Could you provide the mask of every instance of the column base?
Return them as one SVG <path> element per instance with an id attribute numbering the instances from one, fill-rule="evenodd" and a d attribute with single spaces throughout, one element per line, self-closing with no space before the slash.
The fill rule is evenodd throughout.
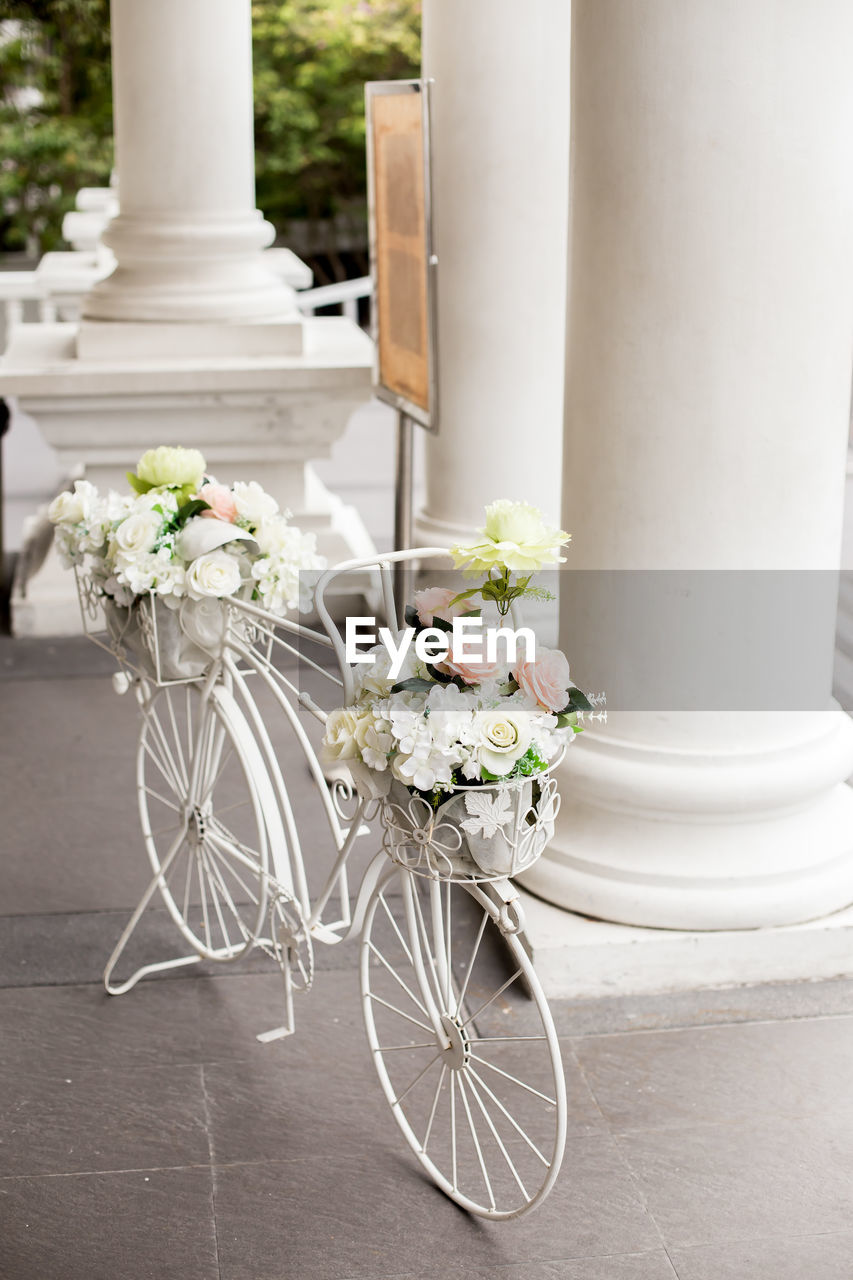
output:
<path id="1" fill-rule="evenodd" d="M 206 323 L 181 323 L 81 320 L 77 332 L 76 355 L 80 361 L 104 362 L 120 359 L 144 362 L 154 359 L 181 360 L 197 357 L 222 357 L 228 359 L 274 355 L 300 355 L 303 347 L 303 327 L 301 318 L 295 311 L 280 318 L 254 322 Z"/>
<path id="2" fill-rule="evenodd" d="M 706 747 L 661 748 L 591 731 L 572 746 L 560 771 L 561 808 L 555 836 L 542 858 L 520 881 L 536 895 L 568 910 L 628 925 L 676 930 L 742 930 L 801 923 L 853 904 L 853 790 L 843 782 L 853 770 L 853 722 L 840 709 L 798 715 L 799 737 L 792 741 L 790 728 L 774 746 L 775 713 L 732 713 L 729 750 Z M 739 730 L 744 738 L 739 747 L 734 737 Z"/>
<path id="3" fill-rule="evenodd" d="M 741 931 L 695 932 L 633 927 L 594 919 L 568 912 L 522 891 L 522 900 L 527 924 L 526 941 L 546 994 L 553 999 L 585 999 L 667 993 L 711 988 L 853 976 L 853 907 L 803 924 Z"/>

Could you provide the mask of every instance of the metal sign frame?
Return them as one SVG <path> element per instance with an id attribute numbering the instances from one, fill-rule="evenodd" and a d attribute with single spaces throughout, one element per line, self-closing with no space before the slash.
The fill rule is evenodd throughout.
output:
<path id="1" fill-rule="evenodd" d="M 438 259 L 435 252 L 432 201 L 430 131 L 430 80 L 408 80 L 369 82 L 365 85 L 369 248 L 370 256 L 370 272 L 373 285 L 372 330 L 375 346 L 373 383 L 376 396 L 431 432 L 437 432 L 439 416 L 438 401 L 437 328 L 437 273 Z M 421 104 L 425 254 L 426 337 L 428 408 L 418 404 L 381 382 L 379 330 L 379 284 L 378 273 L 376 187 L 373 102 L 375 98 L 388 95 L 405 95 L 420 94 Z"/>

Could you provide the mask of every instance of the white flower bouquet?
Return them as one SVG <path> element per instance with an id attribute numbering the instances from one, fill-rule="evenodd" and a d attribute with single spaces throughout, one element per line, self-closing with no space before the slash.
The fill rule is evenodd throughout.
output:
<path id="1" fill-rule="evenodd" d="M 82 597 L 92 606 L 101 606 L 114 647 L 132 653 L 148 672 L 166 680 L 201 675 L 222 642 L 228 601 L 250 600 L 274 614 L 311 607 L 310 582 L 304 571 L 322 569 L 325 563 L 316 553 L 315 538 L 290 524 L 274 498 L 254 482 L 223 485 L 207 474 L 205 459 L 198 450 L 164 446 L 145 453 L 129 478 L 131 493 L 103 495 L 85 479 L 57 497 L 48 509 L 61 562 L 76 569 Z M 151 619 L 156 632 L 160 670 L 152 670 Z"/>
<path id="2" fill-rule="evenodd" d="M 456 594 L 452 588 L 431 587 L 416 593 L 405 619 L 415 633 L 430 633 L 445 656 L 434 662 L 422 660 L 411 644 L 396 677 L 391 674 L 392 658 L 386 646 L 377 646 L 356 675 L 355 701 L 329 715 L 323 743 L 323 759 L 329 767 L 344 763 L 362 796 L 380 801 L 387 851 L 397 860 L 430 876 L 486 877 L 516 873 L 538 857 L 552 833 L 559 800 L 550 771 L 580 728 L 579 719 L 591 704 L 571 682 L 568 661 L 560 651 L 539 647 L 530 660 L 524 650 L 511 661 L 501 661 L 496 648 L 492 661 L 486 647 L 471 657 L 471 636 L 460 646 L 453 630 L 454 618 L 480 616 L 474 597 L 504 618 L 517 598 L 545 594 L 530 584 L 535 570 L 561 560 L 560 548 L 569 538 L 563 531 L 546 527 L 539 512 L 526 504 L 500 501 L 487 508 L 481 543 L 451 550 L 457 568 L 485 577 L 478 586 Z"/>

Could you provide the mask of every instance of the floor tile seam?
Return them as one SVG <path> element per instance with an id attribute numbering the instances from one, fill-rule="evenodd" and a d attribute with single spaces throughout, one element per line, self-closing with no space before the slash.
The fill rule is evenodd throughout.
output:
<path id="1" fill-rule="evenodd" d="M 563 1255 L 558 1257 L 538 1258 L 534 1259 L 536 1266 L 548 1266 L 568 1263 L 617 1259 L 651 1257 L 662 1253 L 669 1259 L 665 1249 L 654 1248 L 649 1250 L 640 1250 L 600 1253 L 588 1253 Z M 421 1274 L 409 1270 L 403 1273 L 383 1274 L 382 1280 L 435 1280 L 435 1271 Z M 496 1266 L 489 1265 L 483 1268 L 491 1275 L 499 1276 L 503 1273 L 516 1270 L 523 1265 L 528 1265 L 531 1260 L 527 1259 L 524 1263 L 518 1261 Z M 365 1276 L 356 1273 L 341 1276 L 339 1280 L 365 1280 Z"/>
<path id="2" fill-rule="evenodd" d="M 0 684 L 5 683 L 13 684 L 18 683 L 41 683 L 52 684 L 68 682 L 93 681 L 108 681 L 111 677 L 110 672 L 49 674 L 38 672 L 24 672 L 12 670 L 5 668 L 0 674 Z"/>
<path id="3" fill-rule="evenodd" d="M 669 1242 L 665 1247 L 665 1251 L 686 1252 L 713 1249 L 727 1249 L 732 1246 L 765 1244 L 776 1245 L 781 1242 L 818 1240 L 831 1237 L 853 1235 L 853 1227 L 846 1229 L 812 1232 L 779 1233 L 716 1238 L 688 1243 Z"/>
<path id="4" fill-rule="evenodd" d="M 217 1201 L 217 1182 L 214 1129 L 212 1118 L 211 1102 L 206 1075 L 205 1064 L 199 1066 L 205 1131 L 208 1142 L 209 1163 L 211 1174 L 211 1211 L 213 1226 L 215 1255 L 217 1270 L 217 1277 L 221 1280 L 222 1272 L 218 1233 L 218 1224 L 216 1207 Z"/>
<path id="5" fill-rule="evenodd" d="M 770 1026 L 782 1024 L 808 1022 L 830 1022 L 845 1019 L 853 1019 L 853 1008 L 839 1013 L 816 1014 L 810 1013 L 781 1015 L 777 1017 L 754 1018 L 702 1023 L 682 1023 L 670 1026 L 629 1028 L 616 1031 L 594 1031 L 587 1033 L 557 1033 L 560 1041 L 573 1040 L 584 1042 L 594 1039 L 608 1039 L 638 1036 L 665 1035 L 686 1032 L 723 1030 L 735 1027 Z M 551 1011 L 558 1014 L 560 1002 L 556 1000 L 550 1000 Z"/>
<path id="6" fill-rule="evenodd" d="M 11 1174 L 0 1174 L 0 1190 L 4 1183 L 60 1178 L 95 1177 L 140 1173 L 145 1174 L 200 1169 L 209 1169 L 213 1167 L 207 1162 L 192 1162 L 175 1165 L 109 1168 Z"/>
<path id="7" fill-rule="evenodd" d="M 605 1131 L 609 1132 L 610 1126 L 608 1121 L 598 1101 L 598 1099 L 586 1075 L 584 1068 L 575 1051 L 574 1045 L 570 1043 L 569 1048 L 571 1059 L 581 1079 L 589 1097 Z"/>
<path id="8" fill-rule="evenodd" d="M 124 1078 L 130 1059 L 135 1072 L 143 1073 L 164 1072 L 168 1071 L 185 1074 L 198 1071 L 208 1064 L 197 1059 L 178 1062 L 164 1062 L 155 1060 L 140 1063 L 139 1059 L 131 1053 L 125 1061 L 99 1066 L 97 1060 L 80 1060 L 64 1065 L 58 1064 L 55 1058 L 51 1060 L 51 1068 L 55 1067 L 57 1075 L 67 1082 L 76 1083 L 73 1076 L 67 1077 L 62 1074 L 67 1071 L 84 1073 L 83 1078 L 89 1078 L 100 1082 L 107 1074 L 121 1075 L 127 1088 L 127 1082 Z M 12 1074 L 22 1074 L 28 1081 L 34 1078 L 45 1078 L 37 1069 L 30 1068 L 18 1073 L 13 1063 L 11 1070 Z M 6 1062 L 0 1064 L 0 1071 L 6 1067 Z M 236 1064 L 248 1059 L 234 1059 Z"/>
<path id="9" fill-rule="evenodd" d="M 580 1074 L 597 1108 L 605 1121 L 605 1131 L 613 1145 L 617 1157 L 627 1174 L 637 1200 L 659 1239 L 661 1248 L 666 1252 L 666 1242 L 662 1230 L 650 1208 L 647 1196 L 634 1170 L 620 1144 L 617 1137 L 610 1128 L 601 1110 L 596 1093 L 589 1082 L 582 1063 L 576 1056 L 575 1061 Z"/>
<path id="10" fill-rule="evenodd" d="M 685 1121 L 681 1123 L 635 1126 L 620 1128 L 605 1118 L 607 1129 L 614 1138 L 630 1138 L 636 1135 L 656 1133 L 678 1133 L 686 1131 L 742 1129 L 749 1132 L 778 1126 L 780 1121 L 811 1121 L 822 1118 L 853 1117 L 853 1102 L 844 1106 L 830 1105 L 818 1111 L 785 1113 L 769 1112 L 757 1119 L 725 1119 Z"/>
<path id="11" fill-rule="evenodd" d="M 54 919 L 58 917 L 63 917 L 67 919 L 97 917 L 112 915 L 128 916 L 133 910 L 133 905 L 124 907 L 110 907 L 92 908 L 84 910 L 26 911 L 28 912 L 0 912 L 0 923 L 7 920 L 20 920 L 46 918 Z M 161 909 L 166 914 L 166 907 Z"/>

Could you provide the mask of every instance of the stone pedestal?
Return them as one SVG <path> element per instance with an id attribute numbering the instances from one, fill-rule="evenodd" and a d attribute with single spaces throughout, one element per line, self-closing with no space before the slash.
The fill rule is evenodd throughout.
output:
<path id="1" fill-rule="evenodd" d="M 18 326 L 0 369 L 0 390 L 18 396 L 21 406 L 35 418 L 69 474 L 82 464 L 87 477 L 100 488 L 126 488 L 125 473 L 146 449 L 163 442 L 201 449 L 212 473 L 222 480 L 256 479 L 292 512 L 294 523 L 317 534 L 319 550 L 331 561 L 371 554 L 374 549 L 358 514 L 325 488 L 310 468 L 310 460 L 326 457 L 355 408 L 369 397 L 373 344 L 358 327 L 342 317 L 305 319 L 303 354 L 275 359 L 254 356 L 141 361 L 83 362 L 76 358 L 76 327 L 68 324 Z M 72 574 L 61 572 L 50 554 L 39 571 L 39 539 L 24 556 L 11 607 L 14 634 L 68 634 L 80 631 Z"/>

